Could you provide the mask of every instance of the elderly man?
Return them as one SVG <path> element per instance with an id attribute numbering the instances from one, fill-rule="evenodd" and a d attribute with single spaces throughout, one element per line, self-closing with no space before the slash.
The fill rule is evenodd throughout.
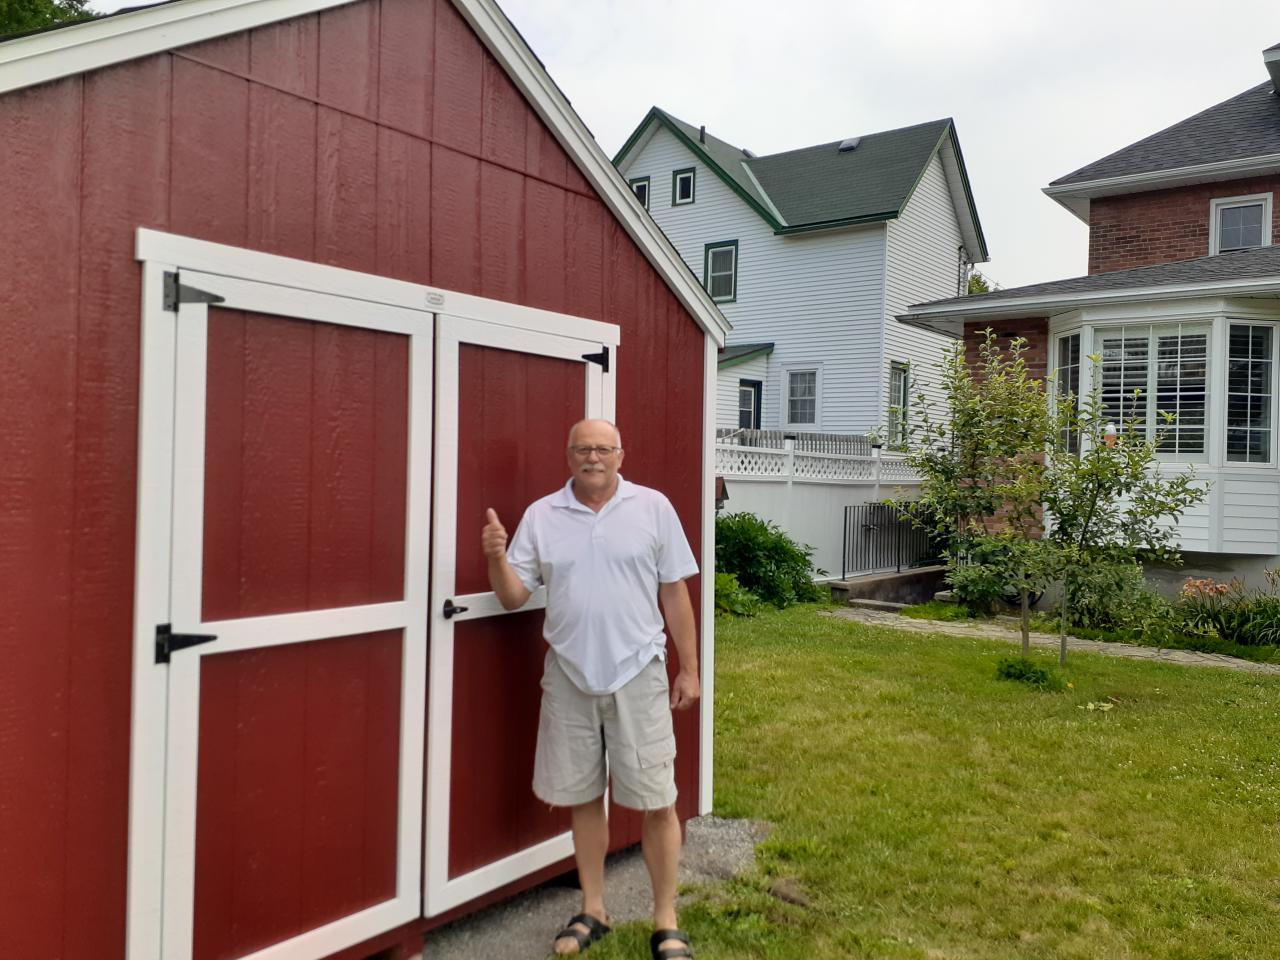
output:
<path id="1" fill-rule="evenodd" d="M 678 929 L 675 902 L 681 835 L 675 808 L 673 709 L 686 709 L 700 697 L 695 621 L 685 579 L 699 570 L 672 505 L 660 492 L 626 481 L 619 473 L 623 455 L 620 432 L 607 420 L 584 420 L 570 429 L 567 454 L 571 475 L 565 487 L 529 506 L 508 549 L 506 531 L 493 509 L 488 510 L 482 539 L 491 585 L 505 609 L 520 608 L 539 584 L 548 588 L 544 636 L 548 643 L 533 786 L 534 793 L 550 806 L 570 806 L 574 847 L 582 894 L 582 909 L 556 937 L 554 948 L 558 955 L 579 953 L 609 931 L 604 903 L 604 862 L 609 840 L 605 798 L 607 755 L 614 802 L 643 812 L 642 849 L 653 891 L 655 932 L 650 942 L 654 960 L 692 957 L 687 935 Z M 679 672 L 668 686 L 663 613 L 679 656 Z"/>

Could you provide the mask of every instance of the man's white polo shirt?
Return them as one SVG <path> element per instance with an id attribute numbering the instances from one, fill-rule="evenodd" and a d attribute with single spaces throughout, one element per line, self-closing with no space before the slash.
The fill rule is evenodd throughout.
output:
<path id="1" fill-rule="evenodd" d="M 639 673 L 656 656 L 665 658 L 665 637 L 657 593 L 659 583 L 673 583 L 698 573 L 698 567 L 674 509 L 664 494 L 619 478 L 616 492 L 598 513 L 578 501 L 572 491 L 572 479 L 556 492 L 535 502 L 526 510 L 508 550 L 508 560 L 527 589 L 548 587 L 544 635 L 569 677 L 584 692 L 600 695 L 614 692 Z"/>

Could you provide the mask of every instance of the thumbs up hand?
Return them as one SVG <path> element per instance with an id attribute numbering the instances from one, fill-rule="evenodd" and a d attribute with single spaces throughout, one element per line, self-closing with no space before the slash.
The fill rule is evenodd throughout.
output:
<path id="1" fill-rule="evenodd" d="M 482 530 L 481 544 L 484 555 L 490 559 L 497 559 L 505 557 L 508 537 L 507 532 L 501 523 L 494 509 L 488 508 L 486 512 L 486 523 Z"/>

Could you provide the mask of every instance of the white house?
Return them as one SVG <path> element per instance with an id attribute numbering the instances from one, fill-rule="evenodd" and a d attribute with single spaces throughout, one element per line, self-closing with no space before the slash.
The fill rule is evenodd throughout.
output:
<path id="1" fill-rule="evenodd" d="M 893 445 L 904 438 L 903 416 L 918 388 L 930 393 L 948 337 L 893 321 L 909 304 L 955 295 L 965 287 L 971 265 L 989 259 L 953 122 L 950 118 L 760 157 L 653 107 L 615 157 L 615 165 L 733 326 L 719 364 L 717 426 L 860 434 L 875 428 Z"/>
<path id="2" fill-rule="evenodd" d="M 1023 336 L 1060 392 L 1087 396 L 1096 388 L 1108 417 L 1124 430 L 1159 439 L 1162 471 L 1192 471 L 1207 490 L 1206 500 L 1179 517 L 1175 532 L 1189 572 L 1253 576 L 1280 562 L 1280 393 L 1275 372 L 1280 366 L 1280 221 L 1275 212 L 1280 185 L 1280 43 L 1262 52 L 1268 78 L 1239 94 L 1194 114 L 1054 181 L 1044 192 L 1089 225 L 1089 274 L 1079 277 L 911 306 L 902 321 L 973 341 L 989 326 L 1000 336 Z"/>

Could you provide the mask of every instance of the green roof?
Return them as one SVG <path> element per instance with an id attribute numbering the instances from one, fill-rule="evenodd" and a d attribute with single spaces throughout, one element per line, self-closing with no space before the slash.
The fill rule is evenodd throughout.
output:
<path id="1" fill-rule="evenodd" d="M 963 187 L 965 212 L 969 214 L 979 250 L 972 251 L 978 261 L 985 261 L 987 254 L 952 120 L 943 119 L 860 137 L 854 150 L 840 151 L 840 141 L 757 157 L 654 106 L 615 157 L 614 164 L 619 166 L 654 121 L 669 130 L 769 224 L 776 233 L 784 234 L 892 219 L 901 214 L 934 155 L 949 142 Z"/>

